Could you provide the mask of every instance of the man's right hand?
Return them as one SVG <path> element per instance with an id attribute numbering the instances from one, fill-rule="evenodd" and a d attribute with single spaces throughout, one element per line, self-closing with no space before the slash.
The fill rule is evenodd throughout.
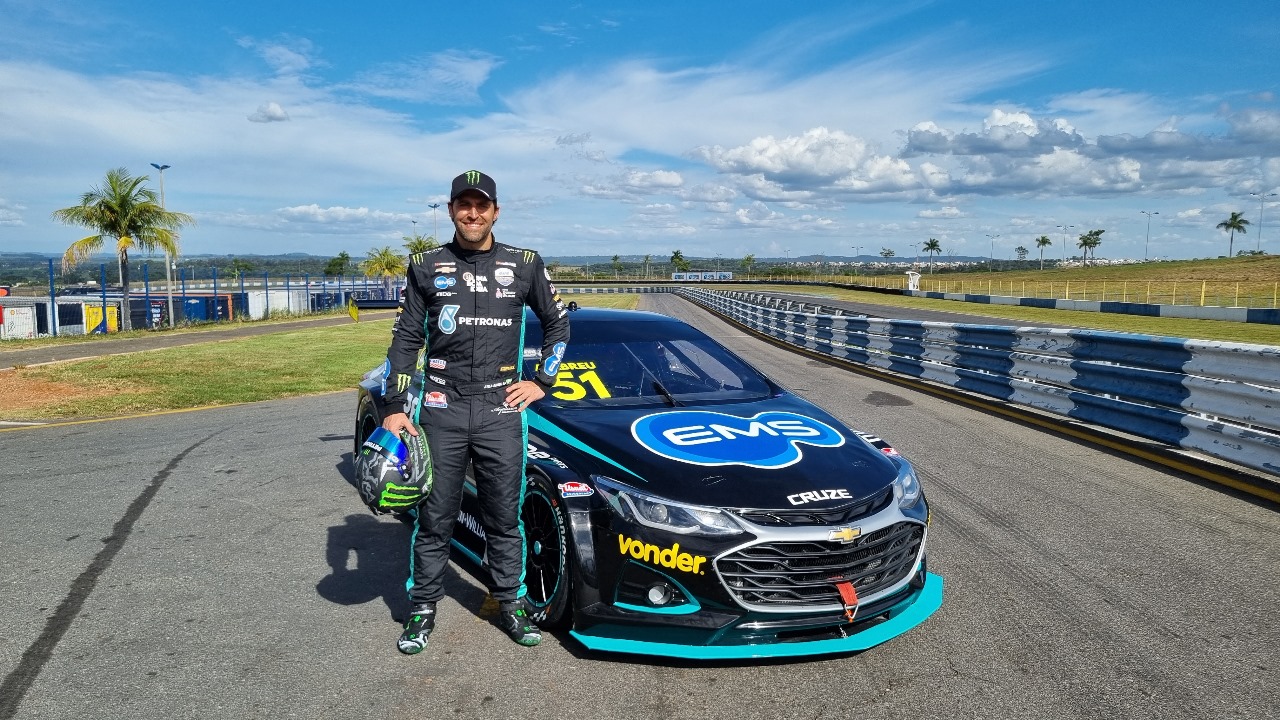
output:
<path id="1" fill-rule="evenodd" d="M 417 436 L 418 432 L 414 427 L 412 422 L 406 413 L 400 412 L 387 415 L 383 422 L 382 427 L 397 437 L 399 437 L 402 431 L 406 431 L 413 436 Z"/>

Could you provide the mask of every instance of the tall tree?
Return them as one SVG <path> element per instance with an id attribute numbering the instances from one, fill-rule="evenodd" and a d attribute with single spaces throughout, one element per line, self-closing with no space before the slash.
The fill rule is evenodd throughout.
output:
<path id="1" fill-rule="evenodd" d="M 746 271 L 749 277 L 756 260 L 754 254 L 746 254 L 740 262 L 741 267 Z"/>
<path id="2" fill-rule="evenodd" d="M 882 248 L 879 254 L 886 259 L 890 258 L 895 256 L 895 251 L 889 248 Z"/>
<path id="3" fill-rule="evenodd" d="M 1043 235 L 1036 239 L 1036 245 L 1040 252 L 1040 269 L 1043 270 L 1043 255 L 1045 247 L 1052 245 L 1052 240 L 1046 236 Z"/>
<path id="4" fill-rule="evenodd" d="M 404 246 L 408 251 L 410 255 L 428 251 L 439 247 L 439 244 L 433 236 L 424 236 L 415 232 L 413 236 L 402 236 Z"/>
<path id="5" fill-rule="evenodd" d="M 615 272 L 615 280 L 618 279 L 621 270 L 623 266 L 620 260 L 620 256 L 615 254 L 611 259 L 611 263 L 613 268 Z"/>
<path id="6" fill-rule="evenodd" d="M 1233 249 L 1234 233 L 1238 231 L 1242 234 L 1246 234 L 1250 221 L 1244 218 L 1243 213 L 1239 212 L 1232 212 L 1230 217 L 1216 226 L 1217 229 L 1230 232 L 1228 258 L 1232 257 L 1233 253 Z"/>
<path id="7" fill-rule="evenodd" d="M 364 261 L 360 263 L 360 270 L 368 277 L 377 277 L 382 279 L 385 292 L 388 299 L 390 299 L 391 293 L 392 279 L 405 275 L 407 258 L 398 254 L 388 245 L 381 248 L 372 248 Z"/>
<path id="8" fill-rule="evenodd" d="M 345 275 L 350 264 L 350 255 L 345 251 L 341 251 L 338 255 L 327 262 L 324 271 L 324 275 L 329 276 L 338 276 Z"/>
<path id="9" fill-rule="evenodd" d="M 1019 261 L 1025 261 L 1027 256 L 1030 253 L 1026 247 L 1020 245 L 1015 248 L 1015 253 Z"/>
<path id="10" fill-rule="evenodd" d="M 1101 236 L 1106 230 L 1095 229 L 1087 232 L 1079 236 L 1078 247 L 1082 249 L 1084 263 L 1088 265 L 1091 254 L 1096 262 L 1096 249 L 1101 243 Z"/>
<path id="11" fill-rule="evenodd" d="M 63 264 L 64 269 L 84 260 L 101 249 L 108 239 L 114 240 L 123 299 L 121 329 L 131 330 L 129 271 L 129 253 L 132 249 L 163 250 L 173 257 L 178 255 L 178 232 L 184 225 L 193 225 L 195 221 L 190 215 L 168 211 L 160 204 L 157 194 L 143 185 L 149 178 L 145 176 L 132 177 L 124 167 L 107 171 L 104 184 L 83 194 L 79 205 L 56 210 L 52 214 L 53 219 L 66 224 L 88 228 L 94 233 L 75 242 L 64 253 Z"/>
<path id="12" fill-rule="evenodd" d="M 929 256 L 929 268 L 930 274 L 933 274 L 933 255 L 936 253 L 940 254 L 942 251 L 939 241 L 934 238 L 930 238 L 927 242 L 923 244 L 921 249 L 927 252 Z"/>
<path id="13" fill-rule="evenodd" d="M 650 273 L 651 255 L 647 254 L 644 257 L 644 273 L 646 281 L 650 277 Z"/>
<path id="14" fill-rule="evenodd" d="M 671 258 L 671 263 L 677 272 L 686 272 L 690 268 L 690 264 L 688 260 L 686 260 L 681 250 L 678 249 L 673 251 Z"/>

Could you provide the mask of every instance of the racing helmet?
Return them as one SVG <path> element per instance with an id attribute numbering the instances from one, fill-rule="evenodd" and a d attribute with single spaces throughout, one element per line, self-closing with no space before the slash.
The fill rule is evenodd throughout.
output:
<path id="1" fill-rule="evenodd" d="M 416 436 L 403 431 L 399 437 L 382 427 L 376 428 L 363 445 L 355 461 L 356 484 L 362 500 L 375 514 L 408 512 L 417 506 L 430 492 L 433 478 L 430 455 L 425 432 L 415 424 Z"/>

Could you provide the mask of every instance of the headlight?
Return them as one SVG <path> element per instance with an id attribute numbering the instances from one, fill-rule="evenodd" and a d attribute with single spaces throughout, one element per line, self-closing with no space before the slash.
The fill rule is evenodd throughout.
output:
<path id="1" fill-rule="evenodd" d="M 728 514 L 718 509 L 684 504 L 668 500 L 642 492 L 603 476 L 592 475 L 591 479 L 612 510 L 625 519 L 645 526 L 679 534 L 716 536 L 740 534 L 744 531 Z"/>
<path id="2" fill-rule="evenodd" d="M 921 494 L 921 485 L 913 469 L 910 464 L 904 462 L 899 465 L 899 473 L 893 484 L 895 498 L 901 508 L 906 509 L 913 507 L 919 501 Z"/>

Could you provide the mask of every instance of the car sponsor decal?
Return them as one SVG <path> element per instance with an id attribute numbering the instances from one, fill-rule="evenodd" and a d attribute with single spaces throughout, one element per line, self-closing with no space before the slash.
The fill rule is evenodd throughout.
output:
<path id="1" fill-rule="evenodd" d="M 679 543 L 674 543 L 670 548 L 664 548 L 635 539 L 619 534 L 620 554 L 663 567 L 701 575 L 706 574 L 701 568 L 708 558 L 681 551 Z"/>
<path id="2" fill-rule="evenodd" d="M 547 461 L 561 468 L 567 468 L 567 465 L 557 458 L 544 451 L 538 450 L 533 444 L 527 444 L 526 454 L 529 459 Z"/>
<path id="3" fill-rule="evenodd" d="M 841 499 L 853 499 L 848 490 L 844 489 L 826 489 L 828 490 L 807 491 L 786 496 L 789 503 L 793 505 L 800 505 L 824 500 Z"/>
<path id="4" fill-rule="evenodd" d="M 495 292 L 495 299 L 504 299 L 515 298 L 518 294 L 513 290 L 502 288 L 498 288 Z"/>
<path id="5" fill-rule="evenodd" d="M 463 278 L 467 285 L 469 290 L 474 293 L 483 293 L 487 292 L 487 276 L 481 275 L 475 275 L 468 271 L 463 273 Z"/>
<path id="6" fill-rule="evenodd" d="M 446 369 L 447 365 L 446 361 L 442 359 L 430 359 L 429 364 L 432 369 L 442 370 Z"/>
<path id="7" fill-rule="evenodd" d="M 578 497 L 584 497 L 593 495 L 594 491 L 592 487 L 585 483 L 577 481 L 571 481 L 557 485 L 563 498 Z"/>
<path id="8" fill-rule="evenodd" d="M 505 287 L 511 285 L 515 280 L 514 272 L 510 268 L 504 267 L 497 267 L 494 272 L 494 277 L 497 283 Z"/>
<path id="9" fill-rule="evenodd" d="M 566 348 L 566 343 L 562 342 L 558 342 L 553 345 L 551 355 L 543 361 L 544 370 L 548 376 L 556 376 L 563 358 Z"/>
<path id="10" fill-rule="evenodd" d="M 452 262 L 437 262 L 432 265 L 435 272 L 444 273 L 452 273 L 456 272 L 456 265 Z"/>
<path id="11" fill-rule="evenodd" d="M 442 392 L 438 391 L 433 391 L 426 394 L 423 404 L 428 407 L 439 408 L 448 408 L 447 396 Z"/>
<path id="12" fill-rule="evenodd" d="M 447 277 L 443 275 L 436 275 L 433 280 L 433 285 L 438 289 L 443 290 L 453 286 L 456 284 L 456 278 L 452 277 Z"/>
<path id="13" fill-rule="evenodd" d="M 825 423 L 809 417 L 789 412 L 769 411 L 748 418 L 707 411 L 669 411 L 641 417 L 632 424 L 631 432 L 637 442 L 651 452 L 676 461 L 703 466 L 739 465 L 763 469 L 777 469 L 787 467 L 802 459 L 800 444 L 826 448 L 843 446 L 845 439 L 839 432 Z"/>
<path id="14" fill-rule="evenodd" d="M 457 327 L 456 315 L 460 309 L 460 305 L 447 305 L 441 308 L 437 323 L 439 329 L 446 334 L 451 334 L 456 331 Z"/>

